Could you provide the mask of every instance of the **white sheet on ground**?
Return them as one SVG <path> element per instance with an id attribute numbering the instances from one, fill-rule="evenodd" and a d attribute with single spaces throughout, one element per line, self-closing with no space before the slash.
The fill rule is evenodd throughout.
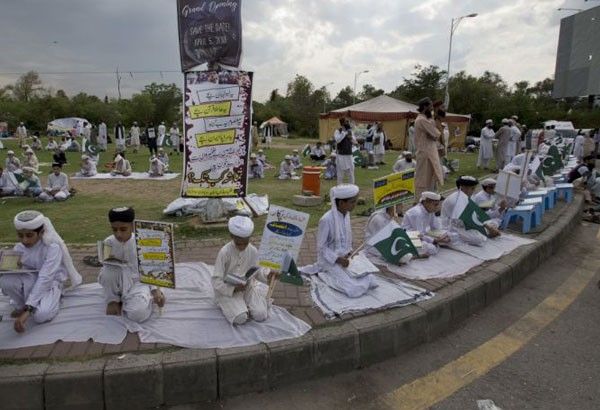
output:
<path id="1" fill-rule="evenodd" d="M 423 280 L 441 278 L 450 278 L 464 274 L 474 267 L 483 263 L 482 260 L 474 257 L 451 249 L 441 248 L 437 254 L 424 259 L 417 259 L 413 258 L 408 264 L 402 265 L 393 265 L 379 257 L 369 256 L 373 263 L 384 267 L 391 272 L 399 276 L 415 280 Z"/>
<path id="2" fill-rule="evenodd" d="M 27 323 L 27 331 L 23 334 L 17 334 L 13 329 L 13 321 L 10 317 L 11 308 L 6 297 L 0 298 L 0 313 L 4 319 L 0 323 L 0 349 L 8 349 L 53 343 L 59 340 L 70 342 L 79 342 L 91 339 L 99 343 L 117 344 L 123 341 L 128 331 L 138 333 L 141 341 L 151 343 L 164 343 L 193 348 L 237 347 L 298 337 L 310 330 L 310 326 L 280 307 L 271 306 L 267 320 L 260 323 L 252 321 L 240 326 L 233 326 L 227 321 L 214 301 L 210 279 L 213 267 L 202 263 L 185 263 L 176 265 L 177 290 L 163 289 L 167 302 L 160 315 L 156 309 L 148 320 L 140 324 L 130 321 L 123 317 L 106 316 L 104 299 L 101 286 L 95 283 L 83 285 L 63 297 L 58 315 L 50 322 L 38 325 L 31 321 Z"/>
<path id="3" fill-rule="evenodd" d="M 463 243 L 459 244 L 454 244 L 450 246 L 453 249 L 458 251 L 485 261 L 495 260 L 511 252 L 521 246 L 530 244 L 535 242 L 536 240 L 524 238 L 510 234 L 502 233 L 502 235 L 496 238 L 486 240 L 482 246 L 474 246 Z"/>
<path id="4" fill-rule="evenodd" d="M 131 172 L 133 173 L 129 176 L 116 175 L 114 176 L 109 173 L 97 173 L 96 175 L 89 177 L 81 177 L 73 176 L 69 178 L 79 180 L 94 180 L 117 179 L 140 180 L 171 180 L 177 178 L 179 175 L 179 173 L 169 173 L 159 177 L 150 177 L 147 172 Z"/>
<path id="5" fill-rule="evenodd" d="M 331 288 L 316 275 L 310 277 L 311 295 L 314 302 L 328 319 L 347 313 L 352 313 L 363 312 L 369 310 L 379 310 L 394 307 L 407 305 L 431 298 L 435 295 L 425 289 L 398 280 L 394 280 L 376 275 L 375 280 L 378 286 L 369 290 L 365 295 L 357 298 L 351 298 L 342 293 Z"/>

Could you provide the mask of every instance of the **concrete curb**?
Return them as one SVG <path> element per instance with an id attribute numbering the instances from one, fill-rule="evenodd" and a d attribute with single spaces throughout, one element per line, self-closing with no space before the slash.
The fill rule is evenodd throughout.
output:
<path id="1" fill-rule="evenodd" d="M 314 329 L 301 338 L 235 349 L 187 349 L 149 354 L 127 354 L 124 358 L 110 357 L 83 362 L 13 365 L 2 366 L 0 374 L 0 396 L 14 398 L 4 403 L 5 409 L 135 409 L 198 403 L 250 392 L 257 392 L 316 377 L 332 375 L 370 365 L 403 353 L 421 343 L 435 339 L 508 292 L 547 258 L 564 242 L 580 218 L 584 203 L 582 196 L 577 195 L 572 204 L 564 209 L 554 223 L 538 236 L 536 243 L 522 247 L 494 262 L 473 269 L 469 275 L 438 291 L 435 298 L 402 308 L 392 309 Z"/>

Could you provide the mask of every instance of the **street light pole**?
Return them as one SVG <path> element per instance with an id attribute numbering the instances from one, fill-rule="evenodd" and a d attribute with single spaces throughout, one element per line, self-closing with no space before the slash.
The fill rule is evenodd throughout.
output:
<path id="1" fill-rule="evenodd" d="M 447 78 L 445 90 L 444 104 L 447 110 L 449 107 L 450 98 L 449 93 L 450 68 L 451 57 L 453 36 L 454 31 L 458 28 L 460 21 L 465 18 L 472 18 L 477 16 L 477 13 L 472 13 L 467 15 L 456 18 L 452 18 L 451 23 L 449 43 L 448 59 L 447 66 Z"/>
<path id="2" fill-rule="evenodd" d="M 356 72 L 354 77 L 354 81 L 353 98 L 353 105 L 355 104 L 356 98 L 356 92 L 357 82 L 358 76 L 363 73 L 367 73 L 370 71 L 368 70 L 363 70 L 365 71 Z"/>
<path id="3" fill-rule="evenodd" d="M 327 87 L 334 84 L 334 82 L 330 82 L 319 88 L 324 89 L 323 102 L 323 113 L 327 112 L 326 111 L 326 101 L 327 103 L 325 96 L 326 87 Z"/>

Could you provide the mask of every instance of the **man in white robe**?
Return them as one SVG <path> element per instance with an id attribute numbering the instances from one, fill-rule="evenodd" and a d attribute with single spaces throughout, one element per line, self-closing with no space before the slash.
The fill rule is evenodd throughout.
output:
<path id="1" fill-rule="evenodd" d="M 176 122 L 174 122 L 171 127 L 169 131 L 170 138 L 172 146 L 172 152 L 177 154 L 178 156 L 180 153 L 180 143 L 179 130 Z"/>
<path id="2" fill-rule="evenodd" d="M 398 157 L 397 161 L 394 164 L 392 169 L 394 173 L 402 172 L 408 170 L 416 168 L 416 161 L 413 160 L 412 152 L 408 151 L 404 151 L 402 155 Z"/>
<path id="3" fill-rule="evenodd" d="M 376 286 L 373 275 L 369 274 L 361 277 L 355 277 L 348 270 L 350 263 L 350 257 L 352 253 L 352 231 L 350 223 L 350 213 L 355 207 L 359 191 L 358 185 L 350 184 L 343 184 L 333 187 L 330 191 L 332 209 L 326 212 L 320 220 L 318 225 L 317 242 L 318 254 L 317 258 L 318 276 L 330 287 L 352 298 L 359 297 L 365 294 L 372 288 Z"/>
<path id="4" fill-rule="evenodd" d="M 582 162 L 583 161 L 584 153 L 584 146 L 585 138 L 583 134 L 582 133 L 578 133 L 578 134 L 575 138 L 574 143 L 573 154 L 578 161 L 578 162 Z"/>
<path id="5" fill-rule="evenodd" d="M 515 120 L 511 119 L 510 118 L 509 123 L 511 134 L 510 139 L 507 150 L 507 162 L 510 162 L 514 156 L 518 154 L 517 150 L 517 146 L 520 145 L 521 133 L 520 129 L 516 126 Z"/>
<path id="6" fill-rule="evenodd" d="M 20 262 L 23 270 L 31 270 L 31 272 L 0 275 L 0 287 L 3 293 L 10 298 L 10 302 L 14 308 L 11 317 L 15 318 L 14 330 L 22 334 L 26 329 L 26 323 L 31 316 L 36 323 L 42 323 L 52 320 L 58 312 L 60 305 L 60 299 L 65 285 L 68 279 L 73 287 L 78 286 L 83 280 L 75 268 L 68 250 L 63 240 L 56 232 L 50 220 L 38 211 L 23 211 L 16 215 L 13 222 L 20 242 L 15 245 L 13 249 L 21 254 Z"/>
<path id="7" fill-rule="evenodd" d="M 102 151 L 106 151 L 107 149 L 108 135 L 107 127 L 106 123 L 103 121 L 99 124 L 98 129 L 98 143 L 99 149 Z"/>
<path id="8" fill-rule="evenodd" d="M 243 277 L 251 268 L 258 267 L 258 250 L 249 242 L 255 225 L 250 218 L 243 216 L 233 216 L 228 222 L 228 227 L 232 240 L 222 247 L 218 253 L 215 263 L 214 270 L 211 280 L 214 291 L 215 301 L 228 321 L 235 325 L 242 325 L 250 319 L 261 322 L 268 318 L 269 302 L 267 298 L 268 290 L 266 283 L 270 283 L 272 278 L 276 273 L 267 269 L 261 268 L 244 284 L 235 285 L 226 279 L 229 274 L 238 277 Z"/>
<path id="9" fill-rule="evenodd" d="M 491 119 L 487 119 L 485 125 L 485 127 L 481 129 L 480 139 L 479 156 L 478 154 L 477 168 L 482 167 L 487 170 L 489 167 L 489 161 L 494 157 L 493 148 L 493 141 L 495 134 L 493 127 L 493 122 Z"/>
<path id="10" fill-rule="evenodd" d="M 487 237 L 494 237 L 499 235 L 498 227 L 494 222 L 489 220 L 484 222 L 487 234 L 487 236 L 474 229 L 467 230 L 464 226 L 463 222 L 459 219 L 460 213 L 472 195 L 478 183 L 477 179 L 471 176 L 461 176 L 456 180 L 457 191 L 448 196 L 443 202 L 441 211 L 442 223 L 445 229 L 449 230 L 452 243 L 462 242 L 476 246 L 481 246 L 487 239 Z"/>
<path id="11" fill-rule="evenodd" d="M 415 136 L 415 131 L 414 120 L 411 120 L 410 125 L 408 129 L 408 151 L 409 151 L 414 154 L 416 153 Z"/>
<path id="12" fill-rule="evenodd" d="M 400 227 L 408 231 L 418 231 L 423 244 L 422 251 L 422 255 L 431 256 L 437 254 L 439 250 L 439 246 L 450 242 L 449 236 L 443 232 L 440 218 L 435 215 L 439 210 L 441 199 L 441 195 L 430 191 L 426 191 L 421 194 L 419 203 L 407 210 L 404 214 Z"/>
<path id="13" fill-rule="evenodd" d="M 116 126 L 115 127 L 115 142 L 117 150 L 118 151 L 124 151 L 126 148 L 125 129 L 121 122 L 118 122 Z"/>
<path id="14" fill-rule="evenodd" d="M 17 127 L 16 132 L 16 136 L 18 140 L 19 146 L 20 147 L 21 147 L 25 144 L 27 136 L 27 130 L 23 122 L 20 122 L 20 125 Z"/>
<path id="15" fill-rule="evenodd" d="M 356 141 L 353 135 L 350 123 L 344 118 L 340 118 L 340 128 L 336 129 L 334 136 L 337 154 L 336 161 L 336 167 L 337 183 L 340 184 L 344 182 L 346 178 L 350 184 L 354 184 L 354 158 L 352 154 L 352 148 Z"/>
<path id="16" fill-rule="evenodd" d="M 494 138 L 498 140 L 496 151 L 496 169 L 499 170 L 503 169 L 505 165 L 509 163 L 510 161 L 508 154 L 508 147 L 512 134 L 509 124 L 507 119 L 502 119 L 502 125 L 500 129 L 495 133 Z"/>
<path id="17" fill-rule="evenodd" d="M 166 300 L 163 293 L 157 288 L 152 289 L 150 285 L 141 283 L 139 276 L 136 241 L 133 232 L 133 222 L 136 214 L 132 208 L 125 207 L 111 209 L 108 216 L 113 234 L 104 240 L 104 248 L 110 259 L 118 261 L 118 263 L 104 263 L 99 273 L 98 281 L 103 289 L 107 305 L 106 310 L 106 315 L 123 315 L 133 321 L 140 323 L 148 319 L 152 313 L 154 303 L 161 309 L 164 305 Z"/>
<path id="18" fill-rule="evenodd" d="M 132 126 L 130 129 L 130 145 L 133 150 L 134 154 L 135 152 L 136 154 L 139 149 L 141 144 L 140 139 L 141 130 L 136 121 L 134 121 Z"/>
<path id="19" fill-rule="evenodd" d="M 499 199 L 495 192 L 496 182 L 493 178 L 486 178 L 481 182 L 482 190 L 472 196 L 471 199 L 486 212 L 489 217 L 494 221 L 497 226 L 501 225 L 502 220 L 507 208 L 507 201 L 503 199 Z"/>
<path id="20" fill-rule="evenodd" d="M 374 159 L 375 165 L 384 165 L 385 147 L 386 136 L 381 123 L 378 123 L 375 125 L 376 129 L 373 138 L 373 149 Z"/>
<path id="21" fill-rule="evenodd" d="M 166 134 L 166 127 L 164 121 L 162 121 L 158 127 L 158 136 L 157 145 L 158 147 L 162 147 L 164 143 Z"/>
<path id="22" fill-rule="evenodd" d="M 80 170 L 76 175 L 79 177 L 91 177 L 97 174 L 97 167 L 96 162 L 91 159 L 88 155 L 84 154 L 81 158 L 81 166 Z"/>
<path id="23" fill-rule="evenodd" d="M 45 202 L 58 201 L 63 201 L 70 197 L 68 176 L 62 172 L 62 165 L 59 163 L 53 163 L 52 168 L 53 172 L 48 177 L 47 185 L 43 192 L 38 196 L 38 200 Z"/>

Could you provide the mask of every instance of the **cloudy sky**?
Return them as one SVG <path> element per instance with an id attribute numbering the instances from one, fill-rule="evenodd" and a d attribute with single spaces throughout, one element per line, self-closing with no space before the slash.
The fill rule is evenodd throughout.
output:
<path id="1" fill-rule="evenodd" d="M 390 92 L 408 76 L 416 64 L 446 66 L 448 49 L 450 18 L 478 12 L 477 18 L 463 19 L 454 37 L 451 72 L 463 70 L 478 76 L 486 70 L 497 72 L 511 84 L 520 80 L 537 81 L 553 75 L 560 20 L 576 11 L 556 11 L 560 7 L 585 9 L 600 5 L 600 0 L 268 0 L 243 0 L 242 14 L 244 47 L 242 68 L 255 72 L 255 100 L 264 101 L 275 87 L 284 93 L 288 82 L 298 73 L 308 77 L 317 88 L 334 81 L 328 88 L 333 97 L 345 85 L 353 86 L 355 72 L 370 70 L 359 77 L 358 89 L 366 82 Z M 121 88 L 123 96 L 128 97 L 150 82 L 182 82 L 181 74 L 173 71 L 180 70 L 175 0 L 0 0 L 0 86 L 14 82 L 20 73 L 30 70 L 41 72 L 44 83 L 56 89 L 63 88 L 70 96 L 81 91 L 100 96 L 117 97 L 117 91 L 114 71 L 118 67 L 123 72 Z M 166 71 L 162 73 L 129 73 L 129 71 L 161 71 Z M 76 74 L 71 72 L 91 72 L 95 74 Z M 50 74 L 69 71 L 73 74 Z"/>

